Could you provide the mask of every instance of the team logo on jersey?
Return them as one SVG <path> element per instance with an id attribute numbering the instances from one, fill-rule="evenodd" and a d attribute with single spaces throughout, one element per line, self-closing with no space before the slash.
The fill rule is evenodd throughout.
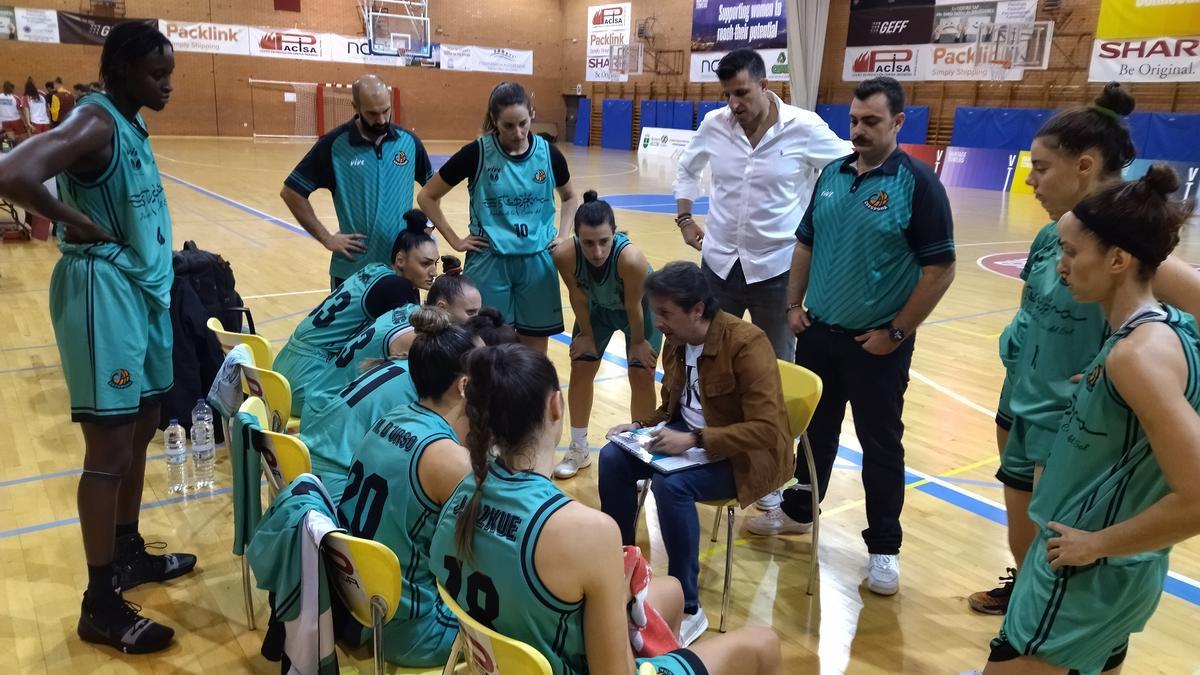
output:
<path id="1" fill-rule="evenodd" d="M 864 202 L 864 206 L 868 209 L 874 211 L 883 211 L 888 209 L 889 199 L 888 195 L 885 191 L 881 190 L 867 198 Z"/>
<path id="2" fill-rule="evenodd" d="M 157 240 L 160 245 L 167 243 L 160 227 L 157 230 Z"/>
<path id="3" fill-rule="evenodd" d="M 398 152 L 394 158 L 393 163 L 398 166 L 404 166 L 408 164 L 409 160 L 407 154 L 404 151 Z"/>
<path id="4" fill-rule="evenodd" d="M 1087 388 L 1089 391 L 1093 390 L 1097 383 L 1102 379 L 1104 372 L 1104 367 L 1102 364 L 1097 366 L 1087 377 Z"/>
<path id="5" fill-rule="evenodd" d="M 128 387 L 132 384 L 132 379 L 130 373 L 125 369 L 116 369 L 110 376 L 108 383 L 110 386 L 116 389 L 124 389 Z"/>
<path id="6" fill-rule="evenodd" d="M 131 166 L 136 170 L 142 169 L 142 162 L 135 148 L 130 148 L 126 154 Z"/>
<path id="7" fill-rule="evenodd" d="M 545 182 L 547 178 L 546 172 L 542 169 L 538 169 L 534 175 L 533 179 L 535 182 L 540 184 Z"/>
<path id="8" fill-rule="evenodd" d="M 499 180 L 501 169 L 498 167 L 488 167 L 487 170 L 488 176 L 490 181 L 495 182 Z"/>

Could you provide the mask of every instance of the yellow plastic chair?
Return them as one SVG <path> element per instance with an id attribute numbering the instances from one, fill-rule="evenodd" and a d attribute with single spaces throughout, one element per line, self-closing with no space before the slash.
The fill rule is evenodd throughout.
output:
<path id="1" fill-rule="evenodd" d="M 456 601 L 439 582 L 438 591 L 443 601 L 460 622 L 459 640 L 462 645 L 470 672 L 474 675 L 552 675 L 553 671 L 546 657 L 529 645 L 500 634 L 478 622 L 459 606 Z"/>
<path id="2" fill-rule="evenodd" d="M 355 619 L 372 630 L 372 643 L 374 672 L 378 675 L 385 673 L 384 625 L 394 617 L 399 605 L 402 588 L 401 568 L 397 557 L 391 549 L 381 543 L 356 537 L 340 532 L 330 532 L 323 540 L 322 549 L 326 564 L 336 592 Z M 447 675 L 453 673 L 458 660 L 459 646 L 456 640 L 445 668 L 437 669 L 388 667 L 389 672 L 407 675 Z"/>
<path id="3" fill-rule="evenodd" d="M 644 663 L 640 665 L 638 671 L 638 675 L 658 675 L 655 667 L 648 663 Z"/>
<path id="4" fill-rule="evenodd" d="M 269 426 L 264 424 L 264 429 L 278 432 L 295 433 L 299 430 L 300 418 L 291 416 L 292 398 L 290 384 L 284 376 L 272 370 L 256 366 L 242 365 L 242 371 L 246 389 L 249 395 L 262 398 L 269 412 Z"/>
<path id="5" fill-rule="evenodd" d="M 224 353 L 227 353 L 239 344 L 244 344 L 249 347 L 253 356 L 256 366 L 264 368 L 271 368 L 273 364 L 274 353 L 268 341 L 260 335 L 226 331 L 219 320 L 214 317 L 208 319 L 206 325 L 216 336 Z"/>

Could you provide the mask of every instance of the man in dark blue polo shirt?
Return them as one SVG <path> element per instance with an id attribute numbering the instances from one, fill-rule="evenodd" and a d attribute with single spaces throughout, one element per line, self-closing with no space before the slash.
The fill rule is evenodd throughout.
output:
<path id="1" fill-rule="evenodd" d="M 358 270 L 371 263 L 392 264 L 391 250 L 396 238 L 404 227 L 403 215 L 413 207 L 414 182 L 424 185 L 433 174 L 431 163 L 422 143 L 414 134 L 391 123 L 392 97 L 387 85 L 375 75 L 367 75 L 353 83 L 352 102 L 357 113 L 353 119 L 322 136 L 286 179 L 281 196 L 301 226 L 332 253 L 330 267 L 331 287 L 335 287 Z M 339 227 L 338 233 L 330 233 L 317 217 L 308 196 L 320 187 L 332 191 Z"/>
<path id="2" fill-rule="evenodd" d="M 852 406 L 857 436 L 862 446 L 868 528 L 862 533 L 870 555 L 868 589 L 884 596 L 899 591 L 900 516 L 904 499 L 904 460 L 902 412 L 916 330 L 940 300 L 953 281 L 955 266 L 952 217 L 945 190 L 931 169 L 898 148 L 897 136 L 904 119 L 904 93 L 896 79 L 878 76 L 857 86 L 850 109 L 853 154 L 828 164 L 817 181 L 812 201 L 797 231 L 788 292 L 789 323 L 798 336 L 796 362 L 821 376 L 825 389 L 807 433 L 815 456 L 820 497 L 824 497 L 829 482 L 847 402 Z M 811 479 L 805 462 L 797 462 L 796 477 L 801 485 L 785 492 L 781 507 L 749 522 L 748 529 L 756 534 L 769 535 L 808 532 L 811 528 Z"/>

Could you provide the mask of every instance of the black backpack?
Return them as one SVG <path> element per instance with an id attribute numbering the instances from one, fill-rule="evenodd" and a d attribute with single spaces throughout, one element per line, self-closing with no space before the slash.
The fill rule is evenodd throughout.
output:
<path id="1" fill-rule="evenodd" d="M 185 278 L 195 291 L 209 316 L 218 318 L 226 330 L 234 332 L 243 332 L 242 316 L 245 312 L 241 298 L 235 289 L 235 279 L 230 264 L 219 254 L 199 249 L 194 241 L 188 241 L 183 244 L 182 250 L 174 253 L 173 260 L 174 271 L 177 278 Z"/>

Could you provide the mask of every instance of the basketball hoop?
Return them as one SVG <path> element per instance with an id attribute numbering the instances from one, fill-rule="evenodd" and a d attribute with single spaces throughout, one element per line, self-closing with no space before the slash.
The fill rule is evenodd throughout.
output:
<path id="1" fill-rule="evenodd" d="M 609 72 L 611 79 L 624 81 L 630 75 L 639 75 L 643 73 L 644 59 L 644 46 L 641 42 L 631 44 L 619 44 L 610 46 Z"/>
<path id="2" fill-rule="evenodd" d="M 1030 23 L 1006 23 L 984 22 L 978 25 L 975 38 L 974 60 L 977 67 L 986 67 L 993 81 L 1004 80 L 1013 69 L 1035 69 L 1044 70 L 1048 68 L 1054 21 L 1039 21 Z"/>

